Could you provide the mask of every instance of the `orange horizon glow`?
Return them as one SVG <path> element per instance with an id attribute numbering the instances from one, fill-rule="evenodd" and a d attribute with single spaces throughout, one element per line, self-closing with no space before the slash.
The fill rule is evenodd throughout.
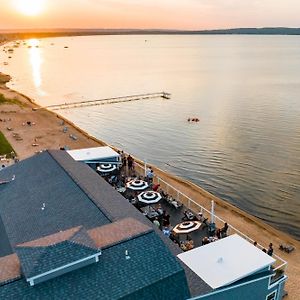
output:
<path id="1" fill-rule="evenodd" d="M 296 0 L 230 0 L 167 0 L 161 1 L 153 0 L 39 0 L 0 0 L 0 31 L 5 29 L 74 28 L 83 28 L 140 29 L 183 29 L 190 30 L 247 27 L 300 27 L 299 13 L 300 9 L 300 1 Z"/>

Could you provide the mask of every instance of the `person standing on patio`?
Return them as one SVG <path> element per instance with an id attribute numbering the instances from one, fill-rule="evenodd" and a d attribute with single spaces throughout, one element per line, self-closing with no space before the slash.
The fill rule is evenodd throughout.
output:
<path id="1" fill-rule="evenodd" d="M 151 171 L 151 167 L 149 165 L 146 170 L 146 182 L 148 179 L 148 175 Z"/>
<path id="2" fill-rule="evenodd" d="M 147 180 L 149 184 L 149 185 L 153 183 L 154 173 L 152 168 L 149 173 L 147 175 Z"/>
<path id="3" fill-rule="evenodd" d="M 227 231 L 229 227 L 227 223 L 225 222 L 224 226 L 221 230 L 221 233 L 222 237 L 227 237 Z"/>
<path id="4" fill-rule="evenodd" d="M 170 236 L 170 234 L 171 232 L 168 226 L 164 227 L 162 231 L 164 235 L 168 236 L 169 238 Z"/>
<path id="5" fill-rule="evenodd" d="M 165 211 L 162 218 L 163 222 L 163 226 L 166 227 L 168 227 L 170 224 L 170 215 Z"/>
<path id="6" fill-rule="evenodd" d="M 126 162 L 126 156 L 123 150 L 122 150 L 120 154 L 122 163 L 122 166 L 126 167 L 126 164 L 127 160 Z"/>
<path id="7" fill-rule="evenodd" d="M 133 159 L 131 156 L 130 154 L 127 158 L 128 170 L 130 174 L 133 169 L 134 160 Z"/>

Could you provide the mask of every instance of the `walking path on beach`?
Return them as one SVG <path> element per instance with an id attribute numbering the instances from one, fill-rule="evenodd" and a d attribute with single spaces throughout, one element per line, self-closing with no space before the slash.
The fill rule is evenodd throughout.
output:
<path id="1" fill-rule="evenodd" d="M 3 94 L 6 98 L 17 99 L 23 105 L 11 104 L 7 103 L 0 105 L 0 130 L 5 136 L 16 152 L 20 160 L 27 158 L 44 149 L 58 149 L 65 146 L 74 149 L 106 145 L 105 143 L 96 139 L 60 116 L 44 109 L 33 111 L 32 108 L 39 107 L 27 97 L 9 89 L 8 89 L 3 82 L 0 86 L 0 94 Z M 192 183 L 162 171 L 154 167 L 155 173 L 180 191 L 188 196 L 206 208 L 210 208 L 210 202 L 213 198 L 216 203 L 215 211 L 217 215 L 259 243 L 267 248 L 270 242 L 273 243 L 276 254 L 288 262 L 288 267 L 286 273 L 289 277 L 286 286 L 289 296 L 285 299 L 299 299 L 300 289 L 298 284 L 300 271 L 300 242 L 268 225 L 228 203 L 210 194 Z M 278 248 L 281 243 L 292 245 L 297 249 L 289 254 L 279 251 Z"/>

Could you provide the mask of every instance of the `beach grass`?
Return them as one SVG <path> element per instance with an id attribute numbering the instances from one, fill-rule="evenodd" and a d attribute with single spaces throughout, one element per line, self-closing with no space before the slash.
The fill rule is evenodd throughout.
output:
<path id="1" fill-rule="evenodd" d="M 4 133 L 0 132 L 0 155 L 6 155 L 8 159 L 9 158 L 11 157 L 13 151 L 15 154 L 14 150 L 3 134 Z"/>
<path id="2" fill-rule="evenodd" d="M 15 98 L 11 99 L 7 98 L 2 94 L 0 94 L 0 105 L 2 104 L 6 104 L 17 105 L 21 107 L 24 106 L 20 101 Z"/>

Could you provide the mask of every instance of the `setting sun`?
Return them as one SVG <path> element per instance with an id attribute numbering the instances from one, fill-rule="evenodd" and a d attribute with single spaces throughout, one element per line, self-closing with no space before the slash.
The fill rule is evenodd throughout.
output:
<path id="1" fill-rule="evenodd" d="M 23 14 L 29 16 L 34 16 L 39 14 L 43 11 L 45 2 L 45 0 L 15 0 L 14 3 L 15 6 L 18 11 Z"/>

